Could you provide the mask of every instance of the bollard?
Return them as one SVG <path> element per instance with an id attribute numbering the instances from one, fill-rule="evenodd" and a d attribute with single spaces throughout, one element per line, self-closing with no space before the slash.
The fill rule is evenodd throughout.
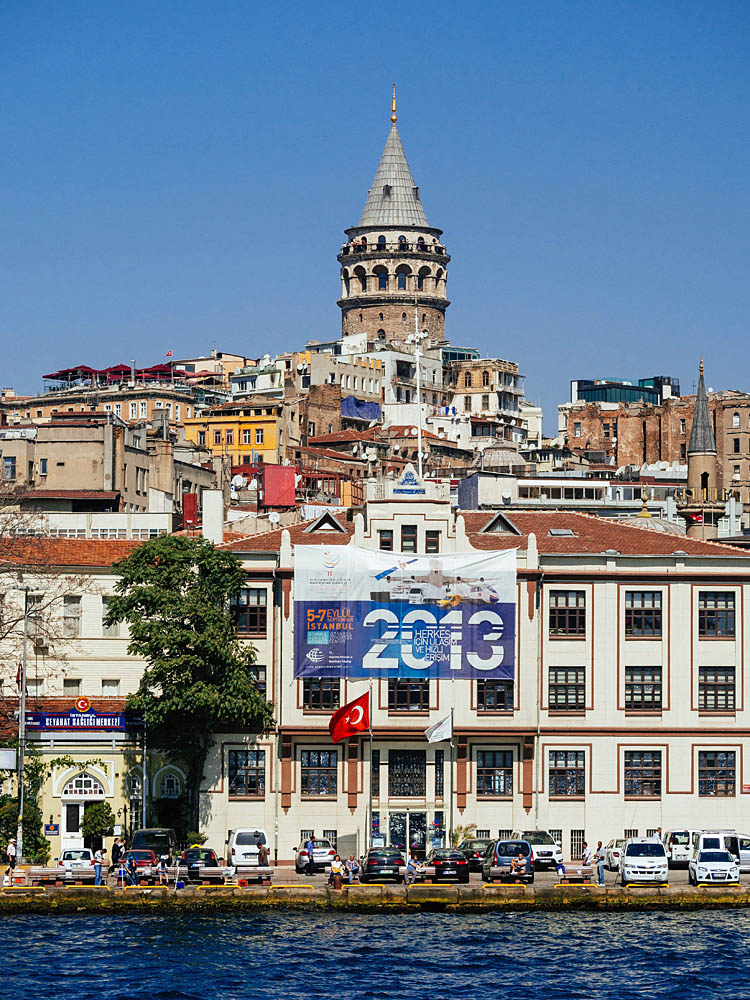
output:
<path id="1" fill-rule="evenodd" d="M 343 877 L 339 874 L 335 874 L 333 877 L 333 888 L 338 891 L 342 890 L 343 886 Z"/>

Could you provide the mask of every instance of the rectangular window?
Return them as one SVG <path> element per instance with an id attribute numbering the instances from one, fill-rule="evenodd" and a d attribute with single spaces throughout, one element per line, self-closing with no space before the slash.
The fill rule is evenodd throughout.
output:
<path id="1" fill-rule="evenodd" d="M 662 635 L 662 621 L 661 592 L 655 591 L 627 591 L 625 595 L 625 637 L 658 637 Z"/>
<path id="2" fill-rule="evenodd" d="M 734 592 L 723 592 L 701 591 L 699 595 L 699 614 L 698 629 L 700 637 L 727 637 L 735 635 L 735 597 Z"/>
<path id="3" fill-rule="evenodd" d="M 733 453 L 738 454 L 740 453 L 740 438 L 733 438 Z"/>
<path id="4" fill-rule="evenodd" d="M 380 798 L 380 751 L 373 748 L 372 755 L 371 780 L 372 794 L 373 798 Z"/>
<path id="5" fill-rule="evenodd" d="M 213 437 L 214 445 L 220 445 L 222 440 L 222 435 L 220 430 L 214 430 Z"/>
<path id="6" fill-rule="evenodd" d="M 424 750 L 390 750 L 388 763 L 389 785 L 389 797 L 424 797 L 426 793 L 426 754 Z"/>
<path id="7" fill-rule="evenodd" d="M 503 750 L 501 751 L 477 751 L 477 796 L 493 797 L 502 796 L 511 796 L 513 792 L 513 755 L 511 750 Z"/>
<path id="8" fill-rule="evenodd" d="M 2 477 L 4 481 L 14 481 L 16 478 L 16 458 L 11 456 L 3 456 Z"/>
<path id="9" fill-rule="evenodd" d="M 562 846 L 562 829 L 556 829 L 550 828 L 548 831 L 553 840 L 558 844 Z"/>
<path id="10" fill-rule="evenodd" d="M 585 591 L 551 591 L 550 596 L 549 619 L 549 636 L 568 636 L 585 637 L 586 631 L 586 616 Z"/>
<path id="11" fill-rule="evenodd" d="M 337 792 L 337 750 L 302 750 L 301 755 L 301 794 L 306 797 L 327 796 L 335 796 Z"/>
<path id="12" fill-rule="evenodd" d="M 249 673 L 253 680 L 254 680 L 259 693 L 264 698 L 266 698 L 266 672 L 267 674 L 266 666 L 255 663 L 249 667 Z"/>
<path id="13" fill-rule="evenodd" d="M 680 460 L 683 464 L 686 460 L 686 444 L 682 443 L 680 446 Z"/>
<path id="14" fill-rule="evenodd" d="M 429 708 L 429 680 L 410 680 L 391 677 L 388 681 L 388 710 L 392 712 L 427 712 Z"/>
<path id="15" fill-rule="evenodd" d="M 228 749 L 228 792 L 229 798 L 247 797 L 265 797 L 265 750 L 247 749 Z"/>
<path id="16" fill-rule="evenodd" d="M 315 839 L 315 833 L 313 829 L 302 829 L 300 832 L 300 843 L 303 843 L 309 839 Z"/>
<path id="17" fill-rule="evenodd" d="M 682 435 L 686 434 L 686 423 L 685 419 L 680 419 L 679 424 L 680 434 Z"/>
<path id="18" fill-rule="evenodd" d="M 48 459 L 43 457 L 40 461 L 40 475 L 45 476 L 48 474 Z"/>
<path id="19" fill-rule="evenodd" d="M 464 411 L 470 413 L 472 408 L 471 395 L 464 395 Z"/>
<path id="20" fill-rule="evenodd" d="M 498 829 L 498 839 L 503 840 L 507 840 L 511 839 L 512 831 L 509 827 L 504 829 Z"/>
<path id="21" fill-rule="evenodd" d="M 625 797 L 647 798 L 657 798 L 661 796 L 662 759 L 661 751 L 638 751 L 624 751 L 624 791 Z"/>
<path id="22" fill-rule="evenodd" d="M 120 623 L 118 622 L 109 626 L 105 625 L 104 620 L 108 612 L 111 598 L 106 597 L 102 597 L 102 637 L 120 637 Z"/>
<path id="23" fill-rule="evenodd" d="M 444 798 L 445 779 L 445 752 L 441 749 L 435 750 L 435 795 L 436 799 L 440 799 Z"/>
<path id="24" fill-rule="evenodd" d="M 255 445 L 262 445 L 264 442 L 264 428 L 256 428 L 255 433 Z"/>
<path id="25" fill-rule="evenodd" d="M 147 415 L 147 401 L 139 401 L 139 413 L 140 417 L 145 418 Z"/>
<path id="26" fill-rule="evenodd" d="M 427 530 L 425 534 L 425 552 L 429 554 L 440 553 L 440 531 L 432 530 Z"/>
<path id="27" fill-rule="evenodd" d="M 122 407 L 122 403 L 116 403 L 114 409 L 115 415 L 119 417 L 121 416 Z"/>
<path id="28" fill-rule="evenodd" d="M 482 394 L 482 411 L 487 412 L 489 409 L 489 394 Z"/>
<path id="29" fill-rule="evenodd" d="M 735 711 L 735 667 L 699 667 L 699 711 Z"/>
<path id="30" fill-rule="evenodd" d="M 583 751 L 558 750 L 550 750 L 549 755 L 549 797 L 583 797 L 585 793 L 585 756 Z"/>
<path id="31" fill-rule="evenodd" d="M 251 438 L 251 429 L 243 429 L 242 434 L 242 441 L 243 445 L 249 445 L 252 443 Z"/>
<path id="32" fill-rule="evenodd" d="M 206 431 L 198 431 L 198 446 L 206 446 Z"/>
<path id="33" fill-rule="evenodd" d="M 603 425 L 603 435 L 605 439 L 610 439 L 610 424 L 606 422 Z"/>
<path id="34" fill-rule="evenodd" d="M 662 707 L 662 666 L 644 667 L 631 667 L 625 666 L 625 709 L 633 711 L 660 711 Z"/>
<path id="35" fill-rule="evenodd" d="M 303 709 L 311 711 L 331 711 L 338 709 L 340 701 L 340 682 L 338 678 L 303 678 Z"/>
<path id="36" fill-rule="evenodd" d="M 393 551 L 393 530 L 387 529 L 387 530 L 378 530 L 379 542 L 379 548 L 383 551 Z"/>
<path id="37" fill-rule="evenodd" d="M 81 679 L 67 678 L 63 680 L 63 695 L 67 697 L 75 697 L 81 694 Z"/>
<path id="38" fill-rule="evenodd" d="M 637 838 L 639 834 L 639 830 L 636 828 L 626 828 L 624 831 L 624 838 L 627 839 L 633 838 Z"/>
<path id="39" fill-rule="evenodd" d="M 81 596 L 65 596 L 63 599 L 63 635 L 66 637 L 75 637 L 81 635 Z"/>
<path id="40" fill-rule="evenodd" d="M 477 712 L 513 711 L 513 681 L 478 679 L 477 684 Z"/>
<path id="41" fill-rule="evenodd" d="M 27 691 L 29 696 L 34 697 L 40 697 L 43 693 L 43 689 L 44 683 L 43 678 L 36 677 L 32 678 L 27 678 Z"/>
<path id="42" fill-rule="evenodd" d="M 405 553 L 416 553 L 418 540 L 417 525 L 402 525 L 401 530 L 401 551 Z"/>
<path id="43" fill-rule="evenodd" d="M 265 636 L 267 629 L 267 590 L 258 588 L 243 588 L 238 594 L 231 596 L 230 605 L 237 631 L 246 634 Z"/>
<path id="44" fill-rule="evenodd" d="M 101 684 L 101 692 L 103 697 L 118 697 L 120 692 L 120 683 L 119 679 L 102 679 Z"/>
<path id="45" fill-rule="evenodd" d="M 735 795 L 735 787 L 736 775 L 734 751 L 699 751 L 699 796 L 731 797 Z"/>
<path id="46" fill-rule="evenodd" d="M 227 445 L 233 445 L 233 429 L 227 429 L 225 439 Z"/>
<path id="47" fill-rule="evenodd" d="M 574 422 L 574 438 L 581 438 L 581 422 Z"/>
<path id="48" fill-rule="evenodd" d="M 132 400 L 129 404 L 129 416 L 131 420 L 137 418 L 137 409 L 138 403 Z"/>
<path id="49" fill-rule="evenodd" d="M 583 844 L 585 837 L 585 830 L 575 830 L 571 829 L 570 834 L 570 856 L 572 860 L 580 860 L 583 852 Z"/>
<path id="50" fill-rule="evenodd" d="M 334 850 L 337 848 L 337 830 L 333 829 L 323 829 L 323 839 L 326 839 L 330 841 L 331 845 Z"/>
<path id="51" fill-rule="evenodd" d="M 580 712 L 585 711 L 585 667 L 549 667 L 549 711 L 558 711 Z"/>

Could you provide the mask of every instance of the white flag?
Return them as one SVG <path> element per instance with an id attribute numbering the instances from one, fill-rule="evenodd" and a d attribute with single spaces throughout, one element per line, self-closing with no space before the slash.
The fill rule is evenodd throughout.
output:
<path id="1" fill-rule="evenodd" d="M 452 717 L 449 715 L 443 719 L 434 724 L 425 731 L 425 737 L 429 743 L 440 742 L 452 739 Z"/>

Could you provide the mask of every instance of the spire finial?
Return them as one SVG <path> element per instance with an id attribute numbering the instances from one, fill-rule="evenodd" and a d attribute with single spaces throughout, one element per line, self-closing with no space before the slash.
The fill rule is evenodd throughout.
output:
<path id="1" fill-rule="evenodd" d="M 393 86 L 392 101 L 392 108 L 391 121 L 395 124 L 397 120 L 396 107 L 396 85 L 394 82 Z"/>
<path id="2" fill-rule="evenodd" d="M 704 370 L 703 359 L 701 356 L 700 363 L 700 375 L 703 376 Z"/>

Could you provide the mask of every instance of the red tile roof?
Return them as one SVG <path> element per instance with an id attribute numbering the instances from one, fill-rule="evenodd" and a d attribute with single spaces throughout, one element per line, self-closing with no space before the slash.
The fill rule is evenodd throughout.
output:
<path id="1" fill-rule="evenodd" d="M 592 515 L 562 511 L 535 511 L 510 509 L 502 511 L 478 511 L 462 512 L 470 545 L 478 550 L 527 549 L 528 534 L 535 533 L 538 551 L 543 555 L 600 554 L 610 549 L 624 555 L 670 555 L 679 550 L 693 556 L 736 557 L 742 552 L 721 543 L 687 538 L 681 535 L 664 534 Z M 305 523 L 288 527 L 292 544 L 312 544 L 343 545 L 350 541 L 354 532 L 353 523 L 337 517 L 345 532 L 325 531 L 305 532 Z M 255 551 L 279 551 L 282 528 L 257 536 L 252 536 L 240 542 L 232 542 L 225 546 L 236 552 Z M 500 514 L 517 528 L 520 534 L 481 531 Z M 551 535 L 550 530 L 570 529 L 574 535 Z"/>
<path id="2" fill-rule="evenodd" d="M 134 540 L 92 539 L 73 539 L 30 537 L 0 538 L 0 559 L 5 563 L 26 567 L 44 567 L 59 566 L 82 567 L 107 567 L 129 555 L 141 542 Z"/>

